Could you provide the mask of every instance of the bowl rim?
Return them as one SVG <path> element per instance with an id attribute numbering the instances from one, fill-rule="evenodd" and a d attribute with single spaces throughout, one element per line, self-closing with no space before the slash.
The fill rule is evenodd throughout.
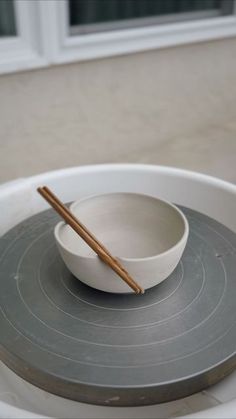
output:
<path id="1" fill-rule="evenodd" d="M 134 195 L 153 199 L 161 202 L 174 209 L 178 216 L 182 219 L 184 227 L 182 237 L 175 244 L 163 252 L 150 256 L 135 258 L 126 257 L 114 255 L 117 259 L 129 262 L 141 262 L 153 260 L 160 258 L 172 252 L 177 248 L 187 241 L 189 233 L 189 224 L 187 219 L 183 212 L 175 205 L 168 201 L 151 195 L 132 192 L 112 192 L 110 193 L 92 194 L 72 202 L 69 207 L 72 212 L 74 207 L 83 202 L 99 197 L 117 195 Z M 72 255 L 78 257 L 85 259 L 89 259 L 94 260 L 100 257 L 95 253 L 91 255 L 83 256 L 76 252 L 69 249 L 63 242 L 60 236 L 60 231 L 61 227 L 68 224 L 63 221 L 58 222 L 54 228 L 54 236 L 56 240 L 63 249 Z"/>

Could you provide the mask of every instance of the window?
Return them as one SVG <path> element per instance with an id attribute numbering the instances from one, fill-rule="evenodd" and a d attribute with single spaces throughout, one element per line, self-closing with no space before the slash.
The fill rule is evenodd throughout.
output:
<path id="1" fill-rule="evenodd" d="M 127 28 L 153 25 L 186 20 L 203 19 L 219 16 L 232 14 L 233 10 L 233 0 L 197 0 L 193 1 L 189 0 L 68 0 L 70 35 L 84 34 L 122 29 Z"/>
<path id="2" fill-rule="evenodd" d="M 44 41 L 41 32 L 40 23 L 38 19 L 38 13 L 40 10 L 38 1 L 18 0 L 0 0 L 0 73 L 2 73 L 43 66 L 48 64 L 46 53 L 46 50 L 43 51 L 42 45 Z"/>
<path id="3" fill-rule="evenodd" d="M 0 5 L 0 37 L 11 36 L 16 36 L 16 26 L 15 13 L 13 0 L 1 0 Z"/>
<path id="4" fill-rule="evenodd" d="M 0 0 L 0 73 L 63 63 L 129 53 L 213 39 L 236 36 L 236 0 L 32 0 Z"/>

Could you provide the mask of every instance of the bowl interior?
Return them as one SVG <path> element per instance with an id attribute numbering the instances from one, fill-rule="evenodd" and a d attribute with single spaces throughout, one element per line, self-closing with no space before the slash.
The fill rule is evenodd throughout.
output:
<path id="1" fill-rule="evenodd" d="M 71 210 L 79 219 L 110 251 L 115 256 L 127 258 L 144 258 L 157 255 L 166 251 L 178 243 L 181 239 L 185 230 L 185 224 L 182 214 L 173 206 L 161 200 L 144 195 L 124 193 L 114 193 L 116 194 L 99 195 L 76 202 L 71 206 Z M 67 225 L 61 224 L 59 232 L 60 239 L 63 243 L 71 252 L 84 256 L 94 256 L 95 254 L 91 248 Z"/>

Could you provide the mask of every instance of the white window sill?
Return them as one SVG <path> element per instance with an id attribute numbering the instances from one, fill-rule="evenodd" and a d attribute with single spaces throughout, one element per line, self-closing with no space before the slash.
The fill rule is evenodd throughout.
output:
<path id="1" fill-rule="evenodd" d="M 10 39 L 6 40 L 1 44 L 0 40 L 0 73 L 2 74 L 25 70 L 30 69 L 38 68 L 47 66 L 49 63 L 47 59 L 41 55 L 27 43 L 19 37 L 15 39 Z"/>
<path id="2" fill-rule="evenodd" d="M 54 58 L 55 63 L 61 63 L 107 57 L 151 50 L 199 42 L 232 37 L 236 37 L 236 16 L 218 18 L 188 22 L 172 24 L 165 24 L 164 26 L 139 28 L 128 30 L 116 31 L 109 33 L 103 33 L 80 36 L 67 37 L 61 38 L 61 42 L 57 46 L 57 53 Z"/>

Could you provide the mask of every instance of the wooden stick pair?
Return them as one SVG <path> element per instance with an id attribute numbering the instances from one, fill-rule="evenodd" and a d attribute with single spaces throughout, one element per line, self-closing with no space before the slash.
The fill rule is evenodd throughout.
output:
<path id="1" fill-rule="evenodd" d="M 124 268 L 117 259 L 114 258 L 101 242 L 99 242 L 95 236 L 73 215 L 70 211 L 53 193 L 48 187 L 44 186 L 45 187 L 39 187 L 37 190 L 40 194 L 54 209 L 64 220 L 67 224 L 71 226 L 74 231 L 89 245 L 101 259 L 104 262 L 112 268 L 129 286 L 137 294 L 143 294 L 144 290 L 139 286 Z"/>

